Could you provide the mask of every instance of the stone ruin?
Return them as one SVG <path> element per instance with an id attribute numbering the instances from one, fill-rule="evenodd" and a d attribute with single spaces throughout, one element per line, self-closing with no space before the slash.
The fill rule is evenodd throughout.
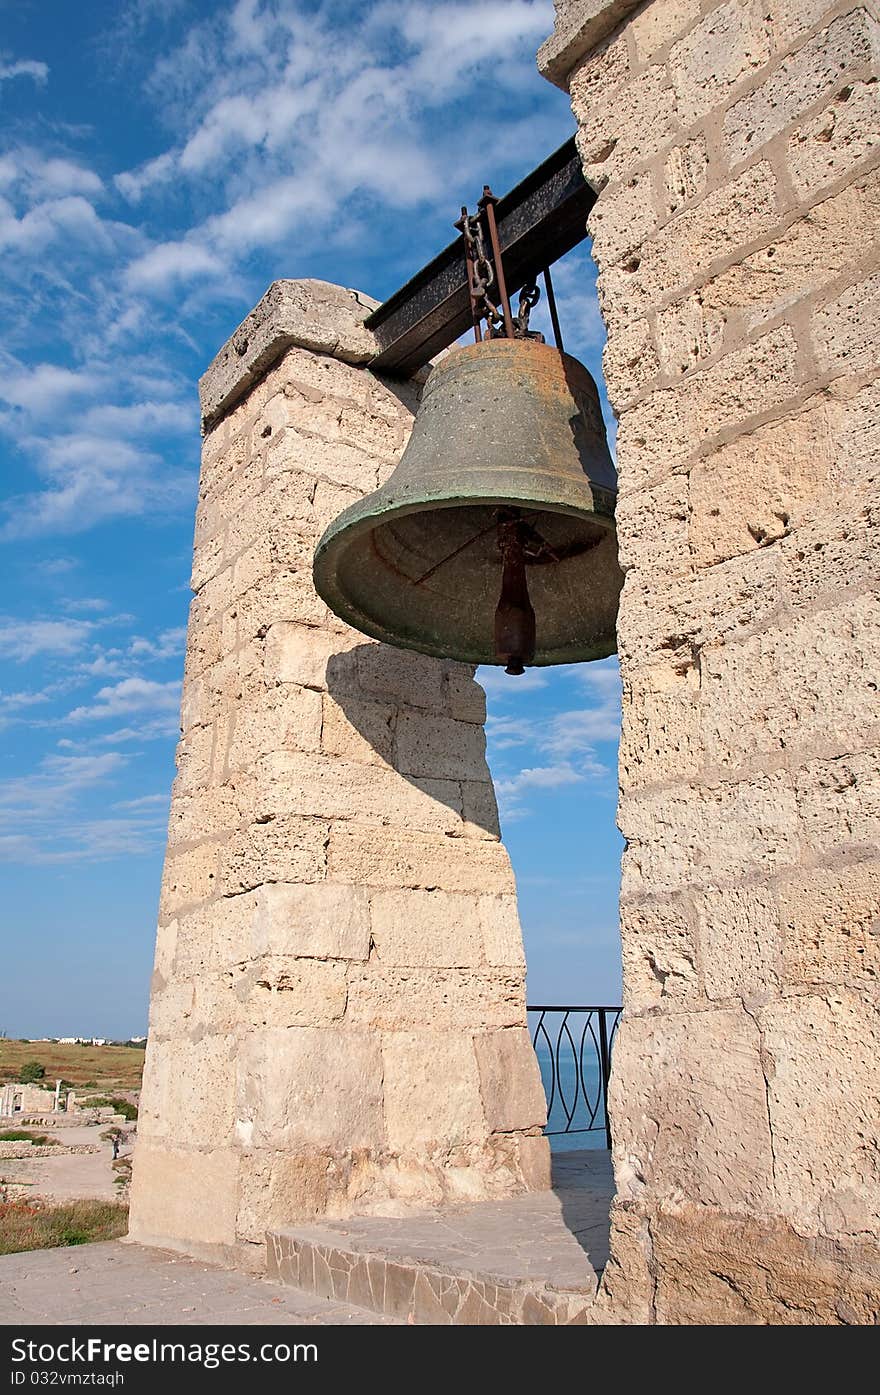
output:
<path id="1" fill-rule="evenodd" d="M 620 656 L 624 689 L 618 820 L 626 840 L 621 911 L 625 1013 L 614 1051 L 611 1102 L 616 1185 L 610 1255 L 591 1320 L 628 1323 L 869 1322 L 880 1305 L 878 1094 L 878 600 L 880 483 L 878 25 L 871 8 L 823 1 L 557 0 L 557 27 L 538 57 L 544 75 L 570 92 L 585 175 L 600 193 L 589 224 L 608 339 L 604 370 L 619 429 Z M 221 352 L 201 383 L 205 432 L 177 781 L 173 797 L 132 1205 L 133 1237 L 258 1267 L 267 1228 L 302 1217 L 343 1216 L 500 1198 L 549 1185 L 541 1084 L 525 1028 L 524 967 L 513 882 L 484 755 L 482 695 L 468 668 L 383 648 L 344 628 L 315 597 L 310 568 L 315 539 L 338 510 L 385 478 L 402 449 L 420 389 L 371 375 L 366 297 L 317 282 L 277 282 Z"/>

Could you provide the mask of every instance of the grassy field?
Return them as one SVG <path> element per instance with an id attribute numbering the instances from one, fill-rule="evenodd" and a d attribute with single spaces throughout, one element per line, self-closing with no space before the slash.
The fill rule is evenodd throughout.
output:
<path id="1" fill-rule="evenodd" d="M 36 1061 L 45 1067 L 45 1084 L 54 1086 L 55 1080 L 61 1078 L 77 1088 L 88 1086 L 105 1091 L 114 1089 L 129 1090 L 140 1089 L 145 1052 L 143 1048 L 106 1046 L 65 1045 L 42 1042 L 22 1042 L 0 1038 L 0 1084 L 18 1080 L 21 1067 L 27 1062 Z"/>
<path id="2" fill-rule="evenodd" d="M 75 1245 L 118 1238 L 128 1231 L 128 1207 L 124 1204 L 86 1200 L 61 1205 L 44 1204 L 28 1201 L 0 1202 L 0 1255 L 32 1250 Z"/>

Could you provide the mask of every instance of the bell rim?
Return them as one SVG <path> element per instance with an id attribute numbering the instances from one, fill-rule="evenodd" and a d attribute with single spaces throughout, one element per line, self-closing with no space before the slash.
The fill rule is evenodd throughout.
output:
<path id="1" fill-rule="evenodd" d="M 315 590 L 330 610 L 352 628 L 380 642 L 452 661 L 503 668 L 505 661 L 466 649 L 412 640 L 381 625 L 352 601 L 336 580 L 336 572 L 329 567 L 334 551 L 345 534 L 352 542 L 374 527 L 377 518 L 387 521 L 437 509 L 438 499 L 426 499 L 365 512 L 364 503 L 382 493 L 382 489 L 349 506 L 328 526 L 316 546 L 312 570 Z M 547 667 L 570 663 L 597 661 L 618 652 L 616 624 L 612 633 L 589 646 L 575 645 L 538 650 L 529 667 Z M 616 532 L 613 515 L 591 512 L 579 507 L 543 500 L 540 511 L 588 519 L 608 533 Z M 534 495 L 524 496 L 518 501 L 509 491 L 501 495 L 482 497 L 465 502 L 448 499 L 449 507 L 486 507 L 522 504 L 535 509 Z"/>

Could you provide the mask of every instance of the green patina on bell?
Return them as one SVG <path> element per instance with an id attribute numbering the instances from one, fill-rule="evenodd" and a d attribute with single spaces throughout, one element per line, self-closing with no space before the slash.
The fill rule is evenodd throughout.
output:
<path id="1" fill-rule="evenodd" d="M 359 631 L 390 644 L 472 663 L 503 664 L 514 674 L 531 664 L 548 665 L 602 658 L 616 651 L 615 626 L 621 583 L 613 518 L 617 484 L 593 379 L 576 359 L 536 340 L 498 337 L 452 351 L 432 369 L 404 456 L 383 487 L 345 510 L 326 530 L 315 552 L 314 579 L 317 592 L 337 615 Z"/>

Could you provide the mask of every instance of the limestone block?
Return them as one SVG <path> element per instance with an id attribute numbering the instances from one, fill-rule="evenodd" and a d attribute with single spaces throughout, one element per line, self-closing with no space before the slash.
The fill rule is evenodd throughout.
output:
<path id="1" fill-rule="evenodd" d="M 812 520 L 780 543 L 781 580 L 786 601 L 796 610 L 806 610 L 815 605 L 834 606 L 846 587 L 862 587 L 880 582 L 880 554 L 874 544 L 880 513 L 863 495 L 854 494 L 848 508 L 844 508 L 845 497 L 832 515 Z"/>
<path id="2" fill-rule="evenodd" d="M 692 420 L 704 438 L 712 438 L 725 426 L 738 425 L 742 420 L 794 397 L 799 390 L 800 370 L 797 345 L 791 329 L 786 325 L 781 325 L 742 349 L 728 354 L 714 364 L 691 375 L 680 390 L 686 400 L 685 415 Z"/>
<path id="3" fill-rule="evenodd" d="M 421 1031 L 428 1022 L 434 1030 L 471 1029 L 478 1023 L 487 1029 L 525 1025 L 525 1007 L 521 973 L 475 968 L 413 968 L 386 966 L 376 959 L 365 966 L 351 965 L 348 974 L 349 992 L 346 1020 L 347 1027 L 377 1028 L 385 1031 L 408 1030 Z"/>
<path id="4" fill-rule="evenodd" d="M 327 855 L 328 879 L 382 888 L 443 889 L 449 891 L 485 893 L 513 893 L 514 880 L 507 852 L 501 845 L 479 840 L 394 832 L 339 823 L 331 827 Z"/>
<path id="5" fill-rule="evenodd" d="M 826 108 L 790 134 L 787 145 L 788 165 L 791 179 L 798 197 L 805 198 L 821 187 L 845 176 L 873 156 L 880 141 L 880 87 L 875 80 L 849 82 L 840 88 Z"/>
<path id="6" fill-rule="evenodd" d="M 228 553 L 225 527 L 194 548 L 190 583 L 192 591 L 197 592 L 228 563 Z"/>
<path id="7" fill-rule="evenodd" d="M 466 837 L 486 838 L 496 840 L 500 839 L 500 827 L 498 807 L 493 784 L 490 779 L 480 779 L 460 781 L 463 826 L 461 830 Z"/>
<path id="8" fill-rule="evenodd" d="M 239 1137 L 249 1146 L 289 1150 L 312 1147 L 348 1155 L 361 1148 L 381 1149 L 384 1141 L 382 1081 L 382 1059 L 378 1037 L 348 1024 L 344 1029 L 300 1027 L 249 1032 L 240 1043 L 237 1060 L 236 1126 Z"/>
<path id="9" fill-rule="evenodd" d="M 811 996 L 790 998 L 758 1010 L 762 1032 L 777 1193 L 781 1213 L 803 1232 L 868 1238 L 876 1233 L 880 1218 L 880 1175 L 878 1171 L 880 1099 L 876 1061 L 880 1039 L 880 1018 L 876 1004 L 850 992 L 824 998 Z"/>
<path id="10" fill-rule="evenodd" d="M 150 1087 L 143 1102 L 146 1106 L 138 1130 L 150 1139 L 167 1138 L 169 1142 L 184 1142 L 189 1146 L 222 1148 L 230 1144 L 234 1119 L 232 1082 L 234 1075 L 235 1042 L 233 1036 L 217 1034 L 202 1036 L 200 1040 L 190 1040 L 177 1031 L 167 1039 L 158 1038 L 150 1043 Z"/>
<path id="11" fill-rule="evenodd" d="M 677 129 L 674 93 L 664 64 L 657 64 L 644 70 L 616 92 L 614 102 L 609 105 L 606 92 L 596 93 L 590 102 L 575 96 L 571 105 L 579 125 L 576 142 L 587 180 L 597 189 L 602 189 L 610 178 L 623 179 L 644 165 L 674 138 Z M 571 78 L 572 90 L 576 89 L 579 75 L 576 71 Z"/>
<path id="12" fill-rule="evenodd" d="M 763 160 L 709 193 L 698 203 L 675 214 L 655 237 L 644 242 L 635 255 L 601 271 L 598 282 L 600 302 L 611 337 L 618 327 L 657 308 L 661 304 L 676 299 L 689 283 L 706 281 L 715 263 L 725 259 L 740 260 L 749 244 L 764 240 L 779 221 L 777 181 L 769 163 Z"/>
<path id="13" fill-rule="evenodd" d="M 735 784 L 703 785 L 697 788 L 680 787 L 636 797 L 622 797 L 617 820 L 628 845 L 623 860 L 623 898 L 627 900 L 678 889 L 687 885 L 739 880 L 753 872 L 767 873 L 797 861 L 799 824 L 795 795 L 787 774 L 781 773 Z"/>
<path id="14" fill-rule="evenodd" d="M 646 319 L 641 319 L 617 329 L 608 341 L 603 352 L 603 370 L 610 401 L 616 410 L 635 397 L 657 376 L 660 367 L 650 327 Z"/>
<path id="15" fill-rule="evenodd" d="M 711 999 L 746 998 L 775 990 L 779 983 L 780 939 L 776 896 L 771 886 L 745 885 L 726 890 L 710 887 L 702 893 L 697 904 L 697 931 L 701 972 L 706 994 Z"/>
<path id="16" fill-rule="evenodd" d="M 266 754 L 294 749 L 309 752 L 317 752 L 322 735 L 322 700 L 319 692 L 285 683 L 269 690 L 253 701 L 239 703 L 234 715 L 233 733 L 228 754 L 229 770 L 248 768 Z"/>
<path id="17" fill-rule="evenodd" d="M 369 953 L 370 937 L 369 903 L 365 890 L 358 886 L 322 882 L 317 884 L 291 885 L 278 883 L 265 886 L 257 893 L 257 904 L 249 929 L 249 951 L 255 955 L 300 956 L 366 961 Z"/>
<path id="18" fill-rule="evenodd" d="M 450 661 L 445 667 L 446 673 L 446 698 L 450 716 L 458 721 L 469 722 L 482 725 L 486 718 L 486 694 L 475 677 L 474 666 Z"/>
<path id="19" fill-rule="evenodd" d="M 265 665 L 267 682 L 297 683 L 308 688 L 326 689 L 328 680 L 328 667 L 332 665 L 334 689 L 340 686 L 349 666 L 340 660 L 352 650 L 364 645 L 363 637 L 351 630 L 344 634 L 304 627 L 293 623 L 279 622 L 270 625 L 266 637 Z M 353 675 L 348 682 L 348 687 L 353 688 L 357 681 Z"/>
<path id="20" fill-rule="evenodd" d="M 793 41 L 808 33 L 812 29 L 835 8 L 834 0 L 781 0 L 767 16 L 774 49 L 779 50 L 787 48 Z"/>
<path id="21" fill-rule="evenodd" d="M 799 1234 L 783 1221 L 728 1214 L 691 1204 L 663 1205 L 652 1214 L 650 1227 L 652 1268 L 654 1275 L 652 1319 L 660 1324 L 805 1325 L 876 1324 L 880 1305 L 876 1260 L 865 1245 L 836 1245 Z"/>
<path id="22" fill-rule="evenodd" d="M 571 73 L 568 87 L 573 109 L 581 111 L 589 107 L 602 97 L 617 89 L 630 78 L 629 46 L 625 34 L 618 34 L 596 46 Z"/>
<path id="23" fill-rule="evenodd" d="M 786 982 L 795 984 L 834 985 L 874 990 L 880 980 L 880 863 L 873 860 L 848 863 L 835 869 L 823 868 L 799 873 L 781 880 L 778 888 L 782 942 L 782 971 Z"/>
<path id="24" fill-rule="evenodd" d="M 266 455 L 266 479 L 273 480 L 288 470 L 326 480 L 339 485 L 354 489 L 363 494 L 376 489 L 378 482 L 377 458 L 343 441 L 325 441 L 319 436 L 300 432 L 289 426 L 278 433 Z"/>
<path id="25" fill-rule="evenodd" d="M 625 572 L 634 566 L 639 566 L 643 574 L 667 578 L 690 574 L 693 565 L 688 537 L 689 509 L 687 476 L 674 475 L 653 488 L 627 492 L 618 502 L 616 510 L 619 562 Z"/>
<path id="26" fill-rule="evenodd" d="M 594 257 L 604 266 L 610 265 L 621 257 L 633 252 L 640 242 L 654 232 L 659 221 L 654 201 L 654 177 L 652 171 L 643 171 L 622 184 L 615 184 L 598 198 L 589 215 L 588 226 Z"/>
<path id="27" fill-rule="evenodd" d="M 738 312 L 745 327 L 751 330 L 805 297 L 810 291 L 819 289 L 849 267 L 858 267 L 863 260 L 864 239 L 872 239 L 880 230 L 880 181 L 875 173 L 803 213 L 781 236 L 708 282 L 684 304 L 690 305 L 697 299 L 705 315 L 719 317 Z"/>
<path id="28" fill-rule="evenodd" d="M 314 487 L 314 496 L 312 508 L 312 520 L 316 543 L 327 527 L 340 513 L 363 497 L 363 491 L 348 487 L 323 478 L 318 478 Z"/>
<path id="29" fill-rule="evenodd" d="M 249 642 L 279 622 L 297 622 L 304 625 L 317 626 L 328 623 L 328 610 L 315 592 L 310 574 L 305 571 L 280 571 L 257 582 L 237 602 L 229 617 L 237 623 L 234 632 L 237 638 L 228 640 L 228 647 Z"/>
<path id="30" fill-rule="evenodd" d="M 483 896 L 478 902 L 485 958 L 488 964 L 519 969 L 525 969 L 525 958 L 522 939 L 522 934 L 515 895 Z"/>
<path id="31" fill-rule="evenodd" d="M 239 829 L 232 836 L 223 854 L 219 879 L 222 895 L 233 895 L 272 882 L 316 882 L 324 879 L 326 862 L 327 826 L 319 820 L 289 815 Z"/>
<path id="32" fill-rule="evenodd" d="M 853 373 L 876 367 L 880 361 L 880 271 L 856 285 L 850 287 L 813 316 L 812 333 L 818 365 L 827 371 Z"/>
<path id="33" fill-rule="evenodd" d="M 176 928 L 175 941 L 174 976 L 183 980 L 196 981 L 200 976 L 226 969 L 232 964 L 239 962 L 248 951 L 252 924 L 258 912 L 258 892 L 220 898 L 188 911 L 172 923 Z"/>
<path id="34" fill-rule="evenodd" d="M 827 406 L 822 401 L 796 416 L 760 427 L 735 439 L 694 465 L 690 475 L 690 542 L 696 566 L 704 567 L 750 551 L 788 535 L 827 494 L 837 456 Z"/>
<path id="35" fill-rule="evenodd" d="M 375 305 L 357 292 L 316 280 L 280 280 L 272 284 L 256 307 L 220 351 L 200 381 L 200 396 L 204 423 L 208 426 L 241 397 L 292 344 L 353 363 L 364 363 L 377 352 L 375 339 L 363 326 L 363 321 Z"/>
<path id="36" fill-rule="evenodd" d="M 618 431 L 618 507 L 628 493 L 651 486 L 665 479 L 670 473 L 681 468 L 696 445 L 690 423 L 685 422 L 680 393 L 674 389 L 653 390 L 642 402 L 628 408 L 622 415 Z M 658 441 L 663 441 L 663 449 L 658 449 Z"/>
<path id="37" fill-rule="evenodd" d="M 623 720 L 619 748 L 619 767 L 621 784 L 630 793 L 657 785 L 694 777 L 705 761 L 706 755 L 700 729 L 700 673 L 695 663 L 653 663 L 630 673 L 623 694 Z"/>
<path id="38" fill-rule="evenodd" d="M 626 665 L 671 663 L 683 672 L 696 665 L 702 647 L 748 636 L 776 619 L 782 603 L 781 557 L 778 548 L 764 548 L 697 573 L 692 579 L 682 578 L 661 592 L 633 570 L 626 575 L 624 601 L 618 619 L 619 652 Z"/>
<path id="39" fill-rule="evenodd" d="M 483 948 L 483 923 L 480 916 L 481 898 L 473 894 L 450 893 L 440 890 L 426 891 L 399 890 L 374 892 L 370 897 L 370 933 L 378 960 L 385 966 L 416 966 L 475 967 L 485 962 Z"/>
<path id="40" fill-rule="evenodd" d="M 590 55 L 637 6 L 638 0 L 555 0 L 556 20 L 554 31 L 541 47 L 538 54 L 538 68 L 544 77 L 567 90 L 572 72 L 584 54 Z"/>
<path id="41" fill-rule="evenodd" d="M 743 1010 L 716 1010 L 622 1019 L 615 1042 L 609 1097 L 614 1134 L 615 1173 L 620 1201 L 637 1200 L 644 1194 L 654 1206 L 665 1199 L 685 1198 L 699 1205 L 760 1214 L 773 1210 L 773 1161 L 758 1029 Z"/>
<path id="42" fill-rule="evenodd" d="M 686 143 L 672 148 L 666 158 L 664 166 L 664 192 L 663 205 L 666 212 L 671 214 L 692 200 L 705 194 L 707 185 L 708 155 L 705 135 L 699 135 Z M 645 13 L 662 11 L 664 7 L 653 5 Z"/>
<path id="43" fill-rule="evenodd" d="M 468 779 L 485 768 L 485 736 L 481 726 L 439 716 L 427 718 L 420 713 L 401 711 L 396 722 L 396 765 L 398 770 L 407 775 L 453 779 Z"/>
<path id="44" fill-rule="evenodd" d="M 697 969 L 697 956 L 691 899 L 687 894 L 621 905 L 621 931 L 623 966 L 624 1006 L 628 1014 L 641 1013 L 661 1006 L 673 1010 L 678 1003 L 694 1001 L 700 996 Z"/>
<path id="45" fill-rule="evenodd" d="M 289 955 L 265 955 L 249 963 L 241 963 L 220 979 L 201 980 L 196 990 L 196 1006 L 206 1022 L 231 1030 L 242 1025 L 267 1030 L 328 1026 L 341 1021 L 346 1011 L 347 992 L 345 965 L 342 961 L 293 957 Z"/>
<path id="46" fill-rule="evenodd" d="M 757 753 L 794 753 L 835 755 L 852 749 L 855 734 L 873 706 L 880 676 L 880 598 L 865 596 L 835 609 L 798 618 L 783 629 L 774 628 L 736 644 L 703 653 L 702 720 L 704 739 L 715 764 L 735 767 Z M 842 656 L 846 656 L 847 668 L 841 668 Z"/>
<path id="47" fill-rule="evenodd" d="M 456 781 L 413 777 L 402 780 L 396 771 L 332 757 L 289 751 L 274 752 L 260 759 L 256 767 L 252 810 L 257 821 L 289 814 L 308 815 L 330 820 L 354 820 L 361 824 L 373 824 L 431 832 L 454 834 L 461 833 L 462 808 L 460 786 Z"/>
<path id="48" fill-rule="evenodd" d="M 632 16 L 629 28 L 638 58 L 642 62 L 650 62 L 664 49 L 686 32 L 699 20 L 701 9 L 699 0 L 665 0 L 665 3 L 649 3 Z"/>
<path id="49" fill-rule="evenodd" d="M 812 761 L 803 766 L 797 776 L 797 804 L 803 838 L 808 848 L 817 853 L 825 853 L 847 846 L 864 846 L 873 852 L 880 837 L 880 761 L 876 750 L 826 761 Z"/>
<path id="50" fill-rule="evenodd" d="M 433 1150 L 475 1141 L 486 1136 L 489 1132 L 482 1108 L 473 1039 L 468 1032 L 389 1032 L 382 1038 L 385 1114 L 388 1147 L 395 1152 L 427 1148 Z M 444 1081 L 444 1089 L 438 1092 L 434 1086 L 438 1078 Z"/>
<path id="51" fill-rule="evenodd" d="M 178 1243 L 183 1249 L 198 1246 L 234 1246 L 236 1237 L 235 1223 L 238 1200 L 239 1155 L 231 1148 L 215 1148 L 208 1152 L 197 1152 L 190 1148 L 154 1143 L 142 1137 L 137 1144 L 135 1166 L 133 1172 L 129 1237 L 142 1243 Z"/>
<path id="52" fill-rule="evenodd" d="M 299 536 L 304 537 L 309 533 L 313 513 L 314 497 L 318 486 L 315 477 L 292 468 L 270 480 L 261 491 L 243 504 L 226 525 L 227 556 L 236 556 L 253 543 L 268 536 L 271 530 L 280 527 L 295 529 Z"/>
<path id="53" fill-rule="evenodd" d="M 722 347 L 727 317 L 724 313 L 707 304 L 703 288 L 659 312 L 657 317 L 656 338 L 660 362 L 667 374 L 676 375 L 687 373 Z"/>
<path id="54" fill-rule="evenodd" d="M 527 1029 L 514 1028 L 501 1032 L 480 1033 L 473 1039 L 480 1078 L 484 1111 L 492 1131 L 506 1132 L 542 1128 L 546 1122 L 546 1101 L 537 1059 Z"/>
<path id="55" fill-rule="evenodd" d="M 218 886 L 218 869 L 219 847 L 215 840 L 191 849 L 167 856 L 164 867 L 160 897 L 160 919 L 165 920 L 174 917 L 186 906 L 213 899 Z"/>
<path id="56" fill-rule="evenodd" d="M 880 383 L 873 382 L 851 395 L 841 396 L 835 415 L 835 433 L 838 443 L 839 457 L 837 477 L 844 495 L 863 504 L 858 516 L 862 521 L 870 515 L 870 506 L 873 501 L 880 502 L 880 394 Z"/>
<path id="57" fill-rule="evenodd" d="M 177 794 L 173 801 L 169 817 L 167 844 L 176 851 L 179 845 L 198 843 L 210 838 L 222 837 L 239 822 L 239 798 L 236 790 L 230 786 L 212 786 L 202 794 Z"/>
<path id="58" fill-rule="evenodd" d="M 384 644 L 366 643 L 362 641 L 356 652 L 358 681 L 364 694 L 373 698 L 398 702 L 407 706 L 430 709 L 443 712 L 446 704 L 445 683 L 445 667 L 442 661 L 408 650 L 400 650 Z"/>
<path id="59" fill-rule="evenodd" d="M 346 760 L 361 761 L 376 765 L 394 765 L 396 708 L 393 704 L 346 698 L 343 705 L 328 693 L 323 696 L 323 713 L 320 731 L 320 745 L 323 752 Z"/>
<path id="60" fill-rule="evenodd" d="M 767 23 L 761 13 L 737 0 L 717 6 L 671 49 L 667 60 L 677 99 L 678 112 L 683 125 L 688 126 L 714 108 L 723 104 L 736 84 L 744 81 L 767 61 L 771 49 Z M 652 4 L 649 9 L 659 10 L 665 7 Z"/>
<path id="61" fill-rule="evenodd" d="M 812 104 L 851 78 L 875 76 L 878 47 L 878 28 L 876 20 L 864 9 L 858 9 L 834 20 L 829 26 L 778 65 L 761 87 L 729 108 L 724 119 L 725 147 L 731 164 L 735 164 L 758 150 L 789 123 L 807 112 Z"/>

